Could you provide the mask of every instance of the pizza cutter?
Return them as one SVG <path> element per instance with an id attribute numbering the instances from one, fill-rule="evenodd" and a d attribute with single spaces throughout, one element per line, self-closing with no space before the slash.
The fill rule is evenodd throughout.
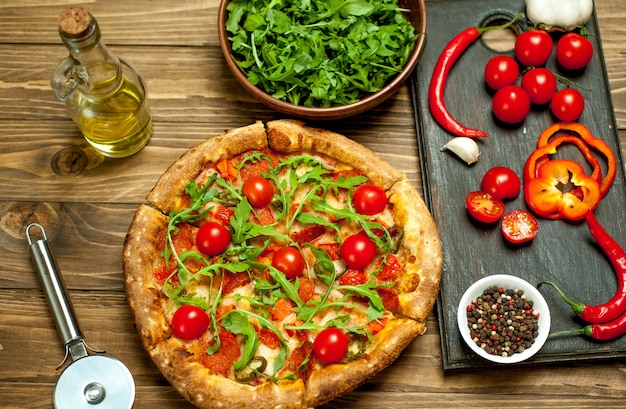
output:
<path id="1" fill-rule="evenodd" d="M 54 409 L 129 409 L 133 406 L 135 395 L 135 384 L 131 373 L 123 363 L 99 350 L 89 347 L 84 340 L 76 319 L 74 309 L 57 264 L 47 240 L 44 227 L 37 223 L 31 223 L 26 230 L 32 262 L 36 268 L 38 276 L 54 318 L 58 333 L 65 346 L 65 356 L 58 369 L 71 357 L 72 361 L 62 372 L 57 382 L 54 393 Z M 30 234 L 32 229 L 39 229 L 41 238 L 34 241 Z"/>

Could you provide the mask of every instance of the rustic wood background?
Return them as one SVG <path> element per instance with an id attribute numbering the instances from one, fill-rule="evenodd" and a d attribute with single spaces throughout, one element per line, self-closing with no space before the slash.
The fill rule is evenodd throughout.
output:
<path id="1" fill-rule="evenodd" d="M 123 292 L 121 253 L 124 238 L 135 209 L 167 166 L 193 145 L 227 129 L 280 117 L 248 96 L 228 72 L 219 48 L 215 28 L 218 0 L 191 0 L 177 3 L 168 0 L 94 1 L 81 3 L 97 17 L 105 40 L 112 50 L 138 67 L 146 79 L 155 121 L 155 134 L 149 145 L 135 157 L 119 160 L 102 159 L 91 152 L 50 88 L 50 77 L 57 62 L 67 55 L 57 33 L 58 14 L 73 2 L 4 0 L 0 2 L 0 406 L 5 409 L 49 409 L 63 351 L 29 258 L 24 229 L 33 220 L 44 224 L 68 286 L 87 342 L 124 362 L 133 373 L 137 387 L 136 409 L 192 408 L 162 377 L 140 345 Z M 394 365 L 352 393 L 329 404 L 326 408 L 367 407 L 389 408 L 476 407 L 508 403 L 516 407 L 626 407 L 626 360 L 620 359 L 589 363 L 564 363 L 444 374 L 437 315 L 431 314 L 428 332 L 411 344 Z M 409 87 L 405 86 L 390 100 L 370 112 L 345 120 L 318 124 L 360 141 L 405 172 L 416 188 L 422 189 L 414 114 Z M 626 140 L 626 11 L 622 0 L 606 0 L 595 4 L 622 147 Z"/>

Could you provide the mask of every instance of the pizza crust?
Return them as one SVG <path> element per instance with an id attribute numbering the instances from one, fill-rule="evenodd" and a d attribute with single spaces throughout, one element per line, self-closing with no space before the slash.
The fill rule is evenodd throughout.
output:
<path id="1" fill-rule="evenodd" d="M 185 348 L 184 344 L 177 339 L 171 338 L 159 344 L 149 352 L 151 357 L 167 380 L 174 386 L 183 397 L 200 409 L 237 408 L 249 407 L 254 408 L 302 409 L 306 408 L 304 383 L 300 380 L 291 381 L 265 382 L 257 386 L 243 384 L 213 373 L 198 362 L 193 360 L 191 355 Z"/>
<path id="2" fill-rule="evenodd" d="M 411 319 L 399 318 L 387 322 L 385 328 L 374 337 L 375 348 L 355 361 L 345 364 L 339 364 L 329 365 L 318 371 L 313 371 L 306 384 L 307 404 L 311 407 L 317 407 L 356 388 L 391 364 L 410 343 L 425 330 L 424 325 Z"/>
<path id="3" fill-rule="evenodd" d="M 260 122 L 244 127 L 231 130 L 221 136 L 213 137 L 187 151 L 164 172 L 146 199 L 151 204 L 162 211 L 168 213 L 177 208 L 178 200 L 183 194 L 185 185 L 196 177 L 208 162 L 216 162 L 220 159 L 235 156 L 248 150 L 268 148 L 264 124 Z"/>
<path id="4" fill-rule="evenodd" d="M 308 127 L 304 126 L 303 122 L 295 120 L 276 120 L 267 123 L 268 146 L 277 151 L 287 153 L 307 152 L 324 154 L 348 164 L 361 171 L 375 184 L 387 190 L 398 181 L 404 179 L 404 175 L 381 158 L 377 154 L 360 144 L 340 134 L 326 130 Z"/>
<path id="5" fill-rule="evenodd" d="M 437 227 L 422 198 L 406 179 L 395 184 L 389 191 L 389 201 L 393 204 L 396 223 L 404 228 L 403 249 L 407 254 L 408 260 L 398 284 L 401 310 L 402 314 L 424 324 L 432 310 L 439 292 L 442 266 L 442 251 Z"/>
<path id="6" fill-rule="evenodd" d="M 160 256 L 154 245 L 159 236 L 167 227 L 167 217 L 160 212 L 146 205 L 140 205 L 135 214 L 125 241 L 123 257 L 123 266 L 125 274 L 125 285 L 128 302 L 135 318 L 135 324 L 145 348 L 149 350 L 169 336 L 171 332 L 170 327 L 165 318 L 166 314 L 162 306 L 163 296 L 153 285 L 152 281 L 153 273 L 161 268 Z"/>

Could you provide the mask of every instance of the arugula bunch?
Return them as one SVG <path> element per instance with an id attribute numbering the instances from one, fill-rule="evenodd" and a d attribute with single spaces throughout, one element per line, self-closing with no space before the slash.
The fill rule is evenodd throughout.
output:
<path id="1" fill-rule="evenodd" d="M 418 37 L 413 26 L 402 13 L 410 11 L 399 7 L 396 0 L 233 0 L 228 5 L 229 16 L 226 25 L 233 52 L 232 56 L 251 83 L 258 86 L 276 98 L 298 105 L 318 107 L 326 107 L 349 104 L 358 101 L 363 95 L 379 91 L 391 77 L 400 72 L 407 61 Z"/>

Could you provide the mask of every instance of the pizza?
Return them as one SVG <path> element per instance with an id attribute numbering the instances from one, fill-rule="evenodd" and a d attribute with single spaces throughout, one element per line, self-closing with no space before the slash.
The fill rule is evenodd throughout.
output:
<path id="1" fill-rule="evenodd" d="M 163 173 L 143 203 L 138 207 L 125 240 L 123 258 L 126 293 L 143 346 L 166 379 L 197 408 L 305 408 L 319 406 L 358 387 L 393 362 L 412 341 L 426 330 L 426 322 L 438 295 L 442 263 L 441 249 L 436 225 L 422 199 L 404 175 L 367 148 L 340 134 L 310 127 L 296 120 L 276 120 L 235 129 L 207 140 L 186 152 Z"/>

